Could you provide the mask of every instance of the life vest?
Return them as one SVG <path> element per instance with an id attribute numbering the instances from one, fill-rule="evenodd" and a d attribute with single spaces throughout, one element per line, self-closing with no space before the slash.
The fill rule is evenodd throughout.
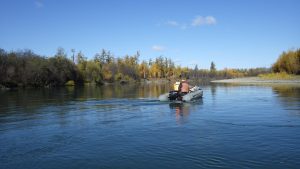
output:
<path id="1" fill-rule="evenodd" d="M 180 82 L 175 82 L 174 87 L 174 91 L 178 91 L 179 90 Z"/>
<path id="2" fill-rule="evenodd" d="M 182 81 L 184 82 L 181 82 L 181 90 L 179 91 L 184 92 L 188 93 L 189 91 L 189 86 L 187 82 L 186 81 Z"/>

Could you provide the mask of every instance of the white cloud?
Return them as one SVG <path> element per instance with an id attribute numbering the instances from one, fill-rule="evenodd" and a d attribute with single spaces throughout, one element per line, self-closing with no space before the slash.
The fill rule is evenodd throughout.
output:
<path id="1" fill-rule="evenodd" d="M 206 19 L 206 23 L 210 25 L 212 24 L 216 24 L 217 23 L 216 19 L 212 16 L 207 16 Z"/>
<path id="2" fill-rule="evenodd" d="M 164 51 L 165 49 L 165 47 L 157 45 L 153 45 L 152 48 L 152 50 L 157 51 Z"/>
<path id="3" fill-rule="evenodd" d="M 191 26 L 196 26 L 209 25 L 213 25 L 217 23 L 216 19 L 212 16 L 196 16 L 198 17 L 194 17 L 196 18 L 192 21 Z"/>
<path id="4" fill-rule="evenodd" d="M 170 26 L 175 26 L 173 27 L 179 26 L 179 23 L 175 21 L 167 21 L 166 24 Z"/>
<path id="5" fill-rule="evenodd" d="M 180 23 L 176 21 L 167 21 L 165 24 L 169 26 L 176 27 L 180 28 L 180 29 L 184 30 L 188 27 L 187 24 L 183 23 Z"/>
<path id="6" fill-rule="evenodd" d="M 186 24 L 188 23 L 181 23 L 177 21 L 174 20 L 170 20 L 166 22 L 165 21 L 165 25 L 172 26 L 172 27 L 176 27 L 183 30 L 187 29 L 191 27 L 194 27 L 206 25 L 213 25 L 217 24 L 217 21 L 215 17 L 211 16 L 197 16 L 191 21 L 193 22 Z"/>
<path id="7" fill-rule="evenodd" d="M 44 7 L 44 3 L 40 0 L 36 0 L 35 2 L 35 6 L 38 8 L 40 8 Z"/>

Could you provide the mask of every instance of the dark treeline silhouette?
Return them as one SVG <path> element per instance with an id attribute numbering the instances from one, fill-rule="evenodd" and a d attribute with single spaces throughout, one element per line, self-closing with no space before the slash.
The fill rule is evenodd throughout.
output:
<path id="1" fill-rule="evenodd" d="M 0 48 L 0 84 L 6 87 L 29 86 L 37 87 L 48 86 L 55 86 L 64 85 L 67 81 L 72 80 L 78 82 L 82 81 L 80 74 L 76 65 L 69 60 L 64 52 L 64 50 L 60 48 L 55 56 L 48 58 L 40 56 L 34 53 L 30 50 L 27 50 L 15 52 L 7 52 Z"/>
<path id="2" fill-rule="evenodd" d="M 289 74 L 295 74 L 299 75 L 300 73 L 300 49 L 296 49 L 298 50 L 290 50 L 287 52 L 283 52 L 279 57 L 275 63 L 273 64 L 272 68 L 273 72 L 277 73 L 281 72 L 285 72 Z"/>
<path id="3" fill-rule="evenodd" d="M 180 76 L 185 78 L 189 77 L 191 79 L 218 79 L 251 76 L 256 76 L 263 73 L 269 73 L 271 69 L 265 68 L 243 69 L 231 69 L 217 70 L 214 62 L 211 63 L 210 70 L 204 69 L 199 69 L 197 65 L 193 69 L 176 65 L 174 63 L 171 59 L 162 56 L 146 61 L 145 60 L 139 61 L 140 53 L 138 52 L 133 55 L 127 55 L 123 57 L 116 57 L 109 51 L 103 49 L 92 58 L 88 60 L 82 52 L 75 53 L 75 49 L 72 49 L 72 56 L 68 57 L 63 48 L 59 48 L 54 56 L 48 57 L 41 56 L 36 54 L 30 50 L 12 51 L 8 52 L 0 48 L 0 85 L 6 87 L 30 86 L 31 87 L 43 87 L 60 86 L 70 82 L 76 84 L 91 83 L 102 84 L 105 82 L 119 82 L 123 83 L 131 81 L 138 81 L 142 79 L 156 79 L 160 78 L 169 79 L 176 79 Z"/>

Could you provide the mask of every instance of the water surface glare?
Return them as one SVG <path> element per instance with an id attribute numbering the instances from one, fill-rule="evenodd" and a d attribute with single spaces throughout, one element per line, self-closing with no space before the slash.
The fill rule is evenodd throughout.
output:
<path id="1" fill-rule="evenodd" d="M 173 169 L 194 168 L 300 168 L 300 88 L 291 86 L 233 86 L 227 85 L 203 86 L 204 98 L 194 103 L 179 103 L 158 102 L 157 97 L 169 89 L 169 85 L 129 85 L 119 86 L 112 86 L 76 88 L 71 87 L 56 89 L 34 89 L 7 91 L 0 91 L 0 169 L 23 169 L 94 168 L 116 169 L 121 168 L 169 168 Z"/>

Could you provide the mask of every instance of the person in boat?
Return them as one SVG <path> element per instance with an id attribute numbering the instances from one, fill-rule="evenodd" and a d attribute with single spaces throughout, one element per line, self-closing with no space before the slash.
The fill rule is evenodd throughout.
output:
<path id="1" fill-rule="evenodd" d="M 187 81 L 188 80 L 182 79 L 180 85 L 179 84 L 179 88 L 178 92 L 180 96 L 183 96 L 188 93 L 190 89 L 190 86 Z"/>
<path id="2" fill-rule="evenodd" d="M 180 93 L 181 93 L 185 94 L 189 92 L 189 88 L 190 89 L 193 87 L 189 85 L 188 82 L 189 81 L 187 81 L 189 79 L 188 76 L 186 81 L 185 79 L 184 80 L 180 74 L 179 78 L 181 79 L 181 83 L 180 80 L 175 82 L 173 86 L 173 91 Z"/>
<path id="3" fill-rule="evenodd" d="M 186 95 L 192 87 L 192 86 L 189 85 L 187 80 L 183 79 L 181 74 L 179 77 L 179 78 L 183 80 L 179 81 L 176 81 L 173 86 L 173 91 L 171 91 L 172 95 L 172 98 L 180 98 L 178 99 L 182 98 L 182 96 Z M 187 78 L 188 80 L 188 77 Z"/>
<path id="4" fill-rule="evenodd" d="M 173 90 L 177 92 L 179 91 L 180 81 L 176 81 L 173 86 Z"/>
<path id="5" fill-rule="evenodd" d="M 173 86 L 173 90 L 171 91 L 170 92 L 169 98 L 170 96 L 171 98 L 171 100 L 181 98 L 180 91 L 181 83 L 180 79 L 182 79 L 182 75 L 179 75 L 179 79 L 175 82 Z"/>
<path id="6" fill-rule="evenodd" d="M 181 79 L 182 75 L 179 75 L 179 79 L 178 78 L 177 80 L 174 84 L 173 87 L 173 91 L 178 93 L 180 84 L 181 83 L 180 80 L 178 80 Z"/>
<path id="7" fill-rule="evenodd" d="M 181 83 L 180 81 L 176 81 L 173 86 L 173 90 L 171 91 L 170 92 L 170 96 L 172 99 L 172 100 L 177 98 L 180 97 L 179 92 L 179 87 Z"/>

